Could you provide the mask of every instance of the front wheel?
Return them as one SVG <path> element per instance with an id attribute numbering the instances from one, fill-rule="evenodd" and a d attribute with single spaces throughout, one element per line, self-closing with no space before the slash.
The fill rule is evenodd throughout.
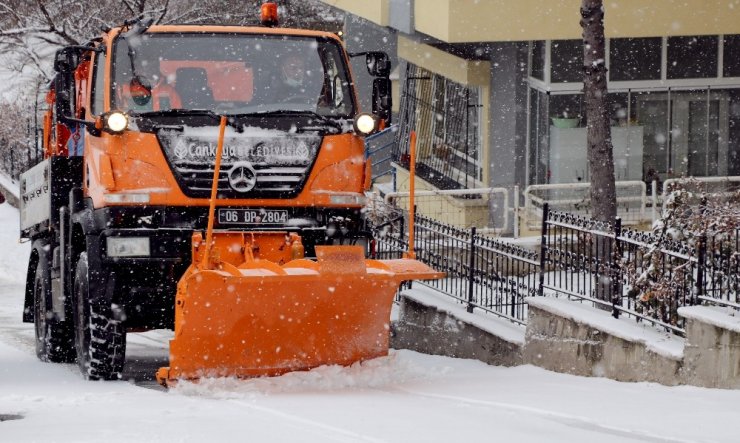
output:
<path id="1" fill-rule="evenodd" d="M 122 321 L 114 319 L 109 305 L 90 298 L 89 287 L 89 268 L 87 254 L 83 252 L 80 256 L 76 268 L 74 286 L 75 307 L 74 311 L 75 329 L 75 338 L 78 364 L 81 372 L 86 379 L 95 380 L 116 380 L 121 378 L 125 359 L 126 335 Z"/>
<path id="2" fill-rule="evenodd" d="M 59 320 L 51 309 L 51 291 L 50 272 L 47 259 L 40 257 L 36 265 L 33 288 L 34 317 L 36 354 L 39 359 L 43 361 L 59 363 L 69 363 L 75 361 L 74 342 L 74 330 L 69 317 L 64 321 Z"/>

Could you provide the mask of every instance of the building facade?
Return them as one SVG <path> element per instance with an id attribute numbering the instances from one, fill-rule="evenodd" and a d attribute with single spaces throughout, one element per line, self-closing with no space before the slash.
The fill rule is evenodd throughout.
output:
<path id="1" fill-rule="evenodd" d="M 586 120 L 582 89 L 582 49 L 579 0 L 322 0 L 348 13 L 345 23 L 345 41 L 350 51 L 384 49 L 394 57 L 395 103 L 401 133 L 415 128 L 419 138 L 419 171 L 427 187 L 445 189 L 485 187 L 523 188 L 536 184 L 580 183 L 589 181 L 586 151 Z M 687 176 L 703 177 L 740 175 L 740 0 L 618 0 L 605 2 L 609 106 L 617 181 L 662 181 Z"/>

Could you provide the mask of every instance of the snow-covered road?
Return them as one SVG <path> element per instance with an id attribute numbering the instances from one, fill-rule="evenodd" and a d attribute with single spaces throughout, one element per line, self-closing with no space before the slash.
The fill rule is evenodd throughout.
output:
<path id="1" fill-rule="evenodd" d="M 503 441 L 530 442 L 681 442 L 685 441 L 730 442 L 740 441 L 737 420 L 740 391 L 623 383 L 602 379 L 577 377 L 553 373 L 530 366 L 511 368 L 490 367 L 480 362 L 425 355 L 407 351 L 393 351 L 390 356 L 348 368 L 324 367 L 313 371 L 252 380 L 208 380 L 197 385 L 183 384 L 168 392 L 151 387 L 154 370 L 166 363 L 168 331 L 131 334 L 125 382 L 84 382 L 73 365 L 41 364 L 34 355 L 32 325 L 20 323 L 28 244 L 18 244 L 18 212 L 4 203 L 0 209 L 0 430 L 0 442 L 187 442 L 238 441 L 277 442 L 432 442 Z"/>

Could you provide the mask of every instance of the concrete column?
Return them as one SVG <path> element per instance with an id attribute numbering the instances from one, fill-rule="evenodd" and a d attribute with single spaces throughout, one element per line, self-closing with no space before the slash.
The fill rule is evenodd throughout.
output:
<path id="1" fill-rule="evenodd" d="M 526 42 L 493 43 L 491 59 L 491 90 L 489 107 L 490 111 L 489 115 L 490 153 L 489 157 L 490 187 L 505 187 L 510 189 L 511 206 L 517 196 L 513 195 L 514 186 L 518 185 L 524 190 L 526 177 L 526 160 L 527 98 L 528 46 Z M 491 208 L 491 216 L 498 221 L 504 216 L 512 217 L 511 214 L 504 214 L 502 208 Z M 509 226 L 513 226 L 511 217 Z"/>
<path id="2" fill-rule="evenodd" d="M 740 389 L 740 318 L 736 316 L 731 316 L 726 311 L 705 305 L 679 308 L 679 314 L 686 319 L 686 344 L 684 354 L 684 366 L 683 370 L 685 383 L 692 385 L 716 388 L 727 388 Z"/>

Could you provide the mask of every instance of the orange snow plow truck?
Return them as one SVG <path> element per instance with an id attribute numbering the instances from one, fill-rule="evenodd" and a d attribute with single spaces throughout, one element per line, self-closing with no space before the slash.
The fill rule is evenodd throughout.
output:
<path id="1" fill-rule="evenodd" d="M 56 75 L 47 95 L 49 107 L 44 119 L 45 159 L 21 176 L 21 236 L 32 241 L 25 296 L 24 321 L 35 324 L 37 356 L 43 361 L 77 362 L 82 373 L 88 379 L 121 379 L 125 361 L 126 333 L 162 328 L 174 329 L 168 368 L 161 368 L 156 376 L 163 385 L 205 377 L 274 375 L 329 364 L 344 365 L 388 354 L 391 300 L 403 280 L 438 278 L 442 275 L 414 259 L 367 260 L 372 239 L 364 225 L 362 208 L 371 177 L 362 139 L 390 120 L 390 66 L 385 53 L 363 53 L 373 80 L 373 112 L 360 114 L 343 44 L 331 33 L 278 28 L 275 5 L 262 6 L 262 27 L 160 26 L 139 19 L 110 30 L 85 45 L 59 49 L 54 64 Z"/>

